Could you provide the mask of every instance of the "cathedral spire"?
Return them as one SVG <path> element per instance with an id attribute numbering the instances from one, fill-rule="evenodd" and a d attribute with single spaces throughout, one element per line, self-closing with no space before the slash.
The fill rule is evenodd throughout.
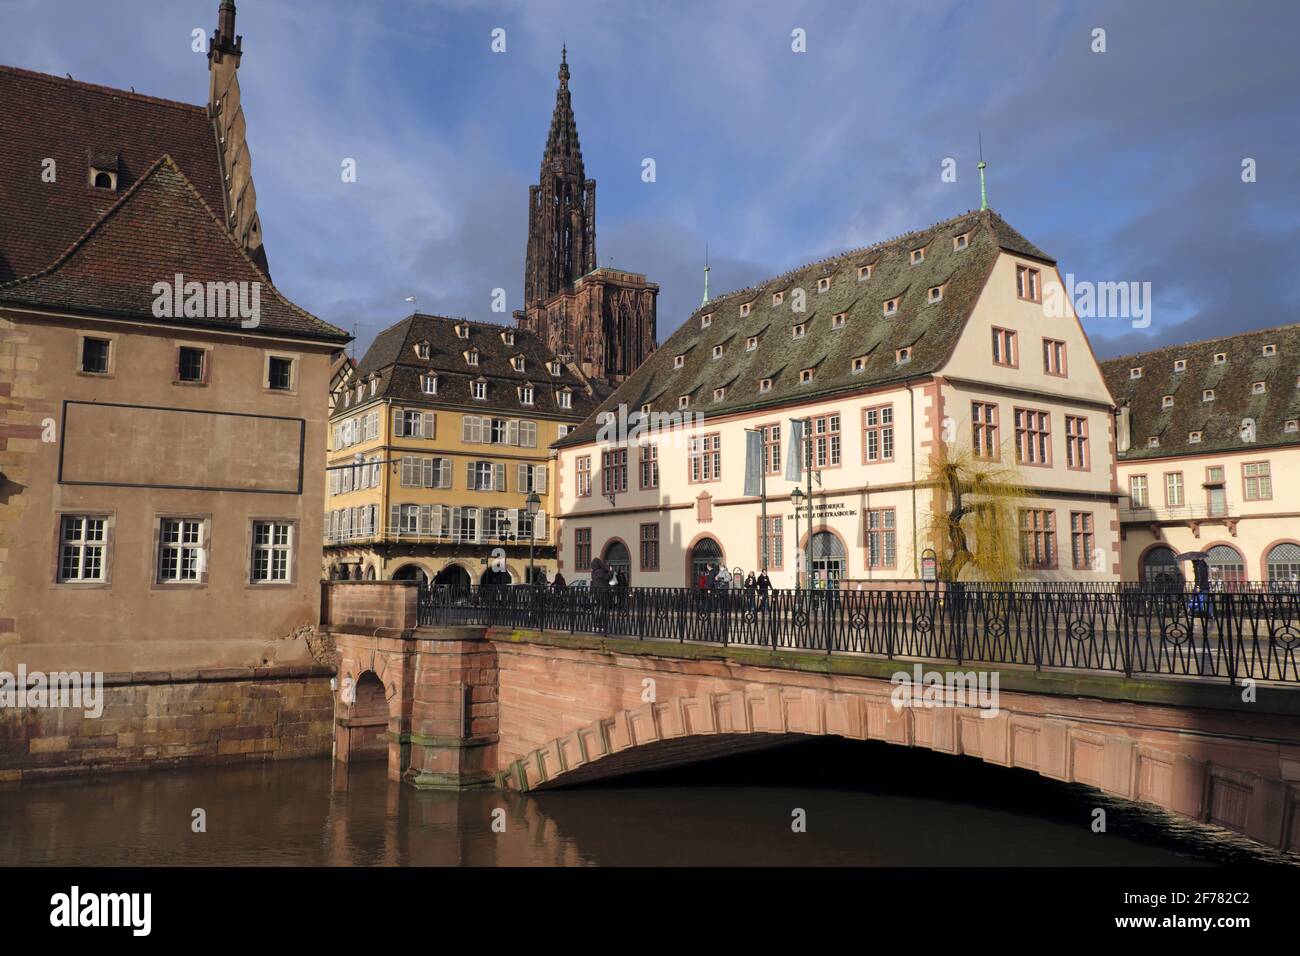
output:
<path id="1" fill-rule="evenodd" d="M 567 59 L 567 47 L 562 47 L 562 58 L 558 74 L 559 85 L 557 89 L 555 105 L 543 160 L 543 167 L 548 163 L 575 163 L 578 171 L 582 176 L 582 158 L 568 84 L 570 75 Z"/>

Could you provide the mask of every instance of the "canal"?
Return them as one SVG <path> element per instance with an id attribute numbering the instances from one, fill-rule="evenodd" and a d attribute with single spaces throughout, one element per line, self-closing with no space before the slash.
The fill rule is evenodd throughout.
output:
<path id="1" fill-rule="evenodd" d="M 336 766 L 326 759 L 111 775 L 0 787 L 0 865 L 354 865 L 505 866 L 602 865 L 1147 865 L 1296 862 L 1295 858 L 1258 848 L 1224 831 L 1192 825 L 1159 811 L 1131 807 L 1090 790 L 975 761 L 874 743 L 824 739 L 581 788 L 532 794 L 419 792 L 387 781 L 382 763 Z M 1097 809 L 1105 810 L 1106 833 L 1092 830 Z"/>

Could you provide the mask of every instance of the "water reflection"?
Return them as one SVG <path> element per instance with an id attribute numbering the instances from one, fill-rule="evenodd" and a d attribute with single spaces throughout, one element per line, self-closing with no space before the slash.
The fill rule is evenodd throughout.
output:
<path id="1" fill-rule="evenodd" d="M 1191 865 L 1210 862 L 1264 862 L 1284 859 L 1229 835 L 1101 797 L 1090 790 L 980 763 L 878 744 L 822 739 L 676 771 L 589 787 L 524 796 L 493 791 L 419 792 L 387 781 L 382 763 L 332 766 L 327 759 L 131 774 L 0 788 L 0 863 L 98 865 L 347 865 L 490 866 L 764 864 L 807 865 Z M 1107 809 L 1108 833 L 1096 835 L 1088 825 L 1097 806 Z M 192 832 L 193 810 L 206 810 L 206 832 Z M 791 831 L 796 808 L 806 814 L 807 832 Z"/>

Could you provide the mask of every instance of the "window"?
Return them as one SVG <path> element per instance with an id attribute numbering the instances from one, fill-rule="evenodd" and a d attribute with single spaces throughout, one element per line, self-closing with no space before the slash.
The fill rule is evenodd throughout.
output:
<path id="1" fill-rule="evenodd" d="M 792 338 L 795 340 L 801 339 L 805 336 L 806 330 L 806 325 L 802 324 L 793 325 L 792 332 Z"/>
<path id="2" fill-rule="evenodd" d="M 506 490 L 504 486 L 504 466 L 488 461 L 476 461 L 468 463 L 467 472 L 467 486 L 469 490 L 482 491 Z M 498 476 L 498 466 L 501 470 Z"/>
<path id="3" fill-rule="evenodd" d="M 558 437 L 564 437 L 574 430 L 577 426 L 569 424 L 560 424 L 558 427 Z"/>
<path id="4" fill-rule="evenodd" d="M 438 380 L 436 375 L 427 374 L 421 376 L 421 389 L 424 394 L 433 395 L 437 395 L 437 384 Z"/>
<path id="5" fill-rule="evenodd" d="M 107 518 L 100 516 L 74 515 L 63 515 L 60 525 L 60 555 L 58 577 L 59 582 L 105 581 L 106 577 L 105 549 L 107 542 Z"/>
<path id="6" fill-rule="evenodd" d="M 751 311 L 752 303 L 745 303 L 740 306 L 740 316 L 745 317 L 749 315 Z"/>
<path id="7" fill-rule="evenodd" d="M 1020 522 L 1021 564 L 1026 569 L 1054 569 L 1057 563 L 1055 532 L 1055 512 L 1051 510 L 1035 509 L 1020 509 Z"/>
<path id="8" fill-rule="evenodd" d="M 746 351 L 752 351 L 756 349 L 758 345 L 758 336 L 751 336 L 747 338 L 746 347 Z"/>
<path id="9" fill-rule="evenodd" d="M 267 388 L 277 390 L 291 390 L 293 386 L 293 360 L 281 357 L 269 356 L 267 367 Z"/>
<path id="10" fill-rule="evenodd" d="M 871 463 L 892 461 L 894 457 L 894 426 L 891 404 L 863 409 L 864 444 L 864 462 Z"/>
<path id="11" fill-rule="evenodd" d="M 1202 431 L 1190 431 L 1188 437 L 1188 443 L 1200 443 L 1202 440 Z"/>
<path id="12" fill-rule="evenodd" d="M 823 277 L 818 279 L 818 286 L 817 288 L 819 293 L 829 290 L 831 283 L 831 279 L 828 277 Z"/>
<path id="13" fill-rule="evenodd" d="M 604 494 L 608 496 L 627 491 L 627 448 L 620 448 L 602 452 L 602 484 Z"/>
<path id="14" fill-rule="evenodd" d="M 551 361 L 548 366 L 549 373 L 553 376 L 558 376 L 562 374 L 562 369 L 560 361 Z"/>
<path id="15" fill-rule="evenodd" d="M 831 329 L 835 330 L 843 328 L 845 326 L 847 318 L 847 313 L 836 313 L 832 318 Z"/>
<path id="16" fill-rule="evenodd" d="M 1149 436 L 1147 446 L 1149 448 L 1158 448 L 1160 445 L 1160 440 L 1158 436 Z"/>
<path id="17" fill-rule="evenodd" d="M 1276 345 L 1272 344 L 1267 344 L 1262 347 L 1262 355 L 1265 357 L 1269 357 L 1276 354 Z"/>
<path id="18" fill-rule="evenodd" d="M 415 350 L 418 358 L 426 360 L 430 358 L 431 350 L 429 342 L 422 342 L 415 345 Z"/>
<path id="19" fill-rule="evenodd" d="M 513 369 L 521 372 L 526 370 L 526 359 L 524 355 L 520 354 L 512 357 L 510 361 Z"/>
<path id="20" fill-rule="evenodd" d="M 203 382 L 205 378 L 205 349 L 181 346 L 178 351 L 177 372 L 178 381 L 196 383 Z"/>
<path id="21" fill-rule="evenodd" d="M 1046 374 L 1065 377 L 1067 373 L 1066 368 L 1066 345 L 1063 341 L 1045 338 L 1041 341 L 1043 345 L 1043 369 Z"/>
<path id="22" fill-rule="evenodd" d="M 851 364 L 851 374 L 858 374 L 865 371 L 867 359 L 867 356 L 857 356 L 852 359 Z"/>
<path id="23" fill-rule="evenodd" d="M 808 383 L 812 381 L 814 376 L 814 369 L 811 368 L 801 369 L 800 378 L 800 383 Z"/>
<path id="24" fill-rule="evenodd" d="M 203 548 L 203 521 L 198 519 L 165 518 L 160 521 L 157 573 L 157 583 L 198 582 L 204 569 L 201 555 Z"/>
<path id="25" fill-rule="evenodd" d="M 501 333 L 502 342 L 503 341 L 505 345 L 514 346 L 515 339 L 513 330 L 506 330 Z"/>
<path id="26" fill-rule="evenodd" d="M 1215 390 L 1211 388 L 1209 389 L 1204 389 L 1202 393 L 1202 402 L 1211 402 L 1215 400 Z"/>
<path id="27" fill-rule="evenodd" d="M 1187 363 L 1185 359 L 1179 359 L 1174 362 L 1174 373 L 1180 373 L 1186 371 Z"/>
<path id="28" fill-rule="evenodd" d="M 896 528 L 894 508 L 867 509 L 866 521 L 867 565 L 872 568 L 892 568 L 896 566 Z"/>
<path id="29" fill-rule="evenodd" d="M 872 266 L 870 265 L 859 266 L 857 273 L 858 281 L 864 281 L 870 278 L 872 270 Z"/>
<path id="30" fill-rule="evenodd" d="M 1272 496 L 1270 463 L 1266 461 L 1260 462 L 1248 462 L 1243 464 L 1244 498 L 1248 501 L 1270 500 Z"/>
<path id="31" fill-rule="evenodd" d="M 909 261 L 911 265 L 916 265 L 922 263 L 925 257 L 925 248 L 921 247 L 910 251 Z"/>
<path id="32" fill-rule="evenodd" d="M 942 300 L 943 294 L 943 286 L 935 286 L 929 288 L 927 294 L 927 301 L 930 303 L 936 303 Z"/>
<path id="33" fill-rule="evenodd" d="M 1257 381 L 1252 383 L 1252 394 L 1258 395 L 1259 394 L 1264 394 L 1266 390 L 1266 383 L 1263 381 Z"/>
<path id="34" fill-rule="evenodd" d="M 372 377 L 369 382 L 369 392 L 372 397 L 377 393 L 378 380 L 376 377 Z"/>
<path id="35" fill-rule="evenodd" d="M 107 374 L 109 370 L 109 361 L 110 341 L 106 339 L 95 338 L 87 336 L 82 339 L 82 354 L 80 371 L 96 374 Z"/>
<path id="36" fill-rule="evenodd" d="M 1227 356 L 1226 353 L 1221 352 L 1219 353 L 1215 353 L 1213 357 L 1213 365 L 1219 365 L 1226 364 L 1227 360 Z"/>
<path id="37" fill-rule="evenodd" d="M 464 356 L 468 365 L 473 366 L 479 366 L 479 351 L 472 349 L 465 352 Z"/>
<path id="38" fill-rule="evenodd" d="M 117 187 L 116 173 L 109 171 L 102 170 L 92 167 L 90 170 L 92 186 L 97 189 L 102 189 L 115 191 Z"/>
<path id="39" fill-rule="evenodd" d="M 1016 408 L 1014 412 L 1017 450 L 1017 461 L 1022 464 L 1051 465 L 1050 421 L 1049 413 L 1030 409 Z"/>
<path id="40" fill-rule="evenodd" d="M 547 489 L 547 465 L 531 465 L 519 463 L 517 473 L 517 491 L 521 493 L 536 492 L 543 495 Z"/>
<path id="41" fill-rule="evenodd" d="M 639 486 L 642 490 L 658 488 L 659 480 L 658 446 L 648 444 L 639 446 L 639 472 L 640 482 Z"/>
<path id="42" fill-rule="evenodd" d="M 722 401 L 725 397 L 725 387 L 718 387 L 713 390 L 713 399 L 715 402 Z"/>
<path id="43" fill-rule="evenodd" d="M 1094 539 L 1093 514 L 1089 512 L 1072 512 L 1070 513 L 1072 565 L 1075 570 L 1089 570 L 1091 566 L 1094 547 Z"/>
<path id="44" fill-rule="evenodd" d="M 896 350 L 896 364 L 906 364 L 911 362 L 912 354 L 910 347 L 906 347 Z"/>
<path id="45" fill-rule="evenodd" d="M 1162 409 L 1169 409 L 1174 407 L 1174 395 L 1166 395 L 1162 397 Z"/>
<path id="46" fill-rule="evenodd" d="M 1079 470 L 1088 470 L 1090 465 L 1088 441 L 1087 421 L 1085 417 L 1065 415 L 1066 454 L 1067 468 Z"/>
<path id="47" fill-rule="evenodd" d="M 893 315 L 897 312 L 899 301 L 897 297 L 884 302 L 883 307 L 883 314 L 887 316 Z"/>
<path id="48" fill-rule="evenodd" d="M 841 460 L 840 415 L 836 413 L 815 417 L 811 421 L 811 431 L 813 458 L 812 467 L 817 469 L 840 466 Z"/>
<path id="49" fill-rule="evenodd" d="M 436 438 L 436 420 L 435 413 L 409 409 L 395 411 L 394 418 L 394 430 L 396 437 L 411 437 L 429 439 Z"/>
<path id="50" fill-rule="evenodd" d="M 685 356 L 684 354 L 679 354 L 674 357 L 674 369 L 679 369 L 684 366 Z"/>
<path id="51" fill-rule="evenodd" d="M 771 303 L 773 307 L 782 304 L 784 296 L 784 291 L 772 294 Z"/>
<path id="52" fill-rule="evenodd" d="M 557 395 L 558 407 L 567 411 L 572 408 L 572 393 L 567 390 L 561 390 Z"/>
<path id="53" fill-rule="evenodd" d="M 1134 367 L 1129 370 L 1130 379 L 1134 380 L 1142 378 L 1143 374 L 1143 367 Z"/>
<path id="54" fill-rule="evenodd" d="M 475 400 L 486 400 L 487 396 L 488 382 L 479 380 L 472 382 L 472 398 Z"/>
<path id="55" fill-rule="evenodd" d="M 973 454 L 978 458 L 996 460 L 1000 457 L 998 407 L 995 403 L 972 402 L 971 409 Z"/>
<path id="56" fill-rule="evenodd" d="M 759 387 L 759 392 L 762 393 L 770 391 L 773 385 L 773 380 L 770 378 L 764 378 L 760 380 Z"/>
<path id="57" fill-rule="evenodd" d="M 1017 296 L 1021 299 L 1036 302 L 1041 301 L 1040 274 L 1039 270 L 1023 266 L 1017 266 L 1016 272 L 1017 288 Z"/>
<path id="58" fill-rule="evenodd" d="M 763 461 L 764 473 L 768 475 L 779 475 L 781 471 L 781 426 L 780 423 L 760 426 L 763 449 Z"/>
<path id="59" fill-rule="evenodd" d="M 289 582 L 291 578 L 293 536 L 291 523 L 282 521 L 253 521 L 253 545 L 251 579 L 254 583 Z"/>
<path id="60" fill-rule="evenodd" d="M 1006 367 L 1018 367 L 1017 335 L 1015 331 L 994 327 L 992 331 L 992 358 L 994 364 Z"/>
<path id="61" fill-rule="evenodd" d="M 1131 475 L 1129 481 L 1130 487 L 1129 491 L 1130 503 L 1131 508 L 1146 508 L 1148 504 L 1148 483 L 1146 475 Z"/>
<path id="62" fill-rule="evenodd" d="M 715 433 L 689 438 L 688 462 L 689 466 L 689 480 L 693 483 L 716 481 L 720 479 L 721 463 L 720 434 Z"/>
<path id="63" fill-rule="evenodd" d="M 591 564 L 592 536 L 591 528 L 575 528 L 574 537 L 574 548 L 575 570 L 581 572 L 589 568 Z"/>
<path id="64" fill-rule="evenodd" d="M 779 515 L 767 515 L 766 529 L 761 514 L 757 519 L 759 567 L 771 570 L 783 570 L 783 518 Z"/>
<path id="65" fill-rule="evenodd" d="M 659 525 L 656 523 L 640 524 L 640 571 L 659 571 Z"/>
<path id="66" fill-rule="evenodd" d="M 465 339 L 469 339 L 470 335 L 470 328 L 467 324 L 459 323 L 455 327 L 455 331 L 458 338 Z"/>
<path id="67" fill-rule="evenodd" d="M 518 396 L 521 404 L 530 406 L 534 404 L 534 388 L 531 384 L 518 387 Z"/>
<path id="68" fill-rule="evenodd" d="M 681 395 L 678 399 L 678 409 L 685 409 L 689 407 L 690 397 L 689 395 Z"/>
<path id="69" fill-rule="evenodd" d="M 953 251 L 961 251 L 968 247 L 969 243 L 969 234 L 962 234 L 953 238 Z"/>
<path id="70" fill-rule="evenodd" d="M 1182 507 L 1185 503 L 1184 477 L 1182 472 L 1165 473 L 1165 503 L 1167 507 L 1174 508 Z"/>
<path id="71" fill-rule="evenodd" d="M 581 456 L 576 459 L 576 470 L 575 474 L 576 480 L 575 493 L 577 497 L 589 497 L 591 493 L 591 461 L 590 456 Z"/>
<path id="72" fill-rule="evenodd" d="M 1284 432 L 1289 433 L 1294 433 L 1300 431 L 1300 420 L 1294 419 L 1286 420 L 1284 427 Z"/>
<path id="73" fill-rule="evenodd" d="M 713 347 L 712 354 L 712 358 L 715 360 L 721 358 L 724 353 L 724 349 L 723 345 L 719 344 Z"/>

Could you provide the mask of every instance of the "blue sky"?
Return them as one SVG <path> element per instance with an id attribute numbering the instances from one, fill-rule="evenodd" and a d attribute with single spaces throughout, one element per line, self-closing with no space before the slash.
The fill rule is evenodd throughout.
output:
<path id="1" fill-rule="evenodd" d="M 267 251 L 276 285 L 303 307 L 358 334 L 358 356 L 377 332 L 412 309 L 489 320 L 493 288 L 505 288 L 509 310 L 521 307 L 527 188 L 536 178 L 553 105 L 560 45 L 568 43 L 573 101 L 588 175 L 597 180 L 598 256 L 660 283 L 659 336 L 662 341 L 700 303 L 704 242 L 709 243 L 714 293 L 744 286 L 807 261 L 910 231 L 978 206 L 977 141 L 982 133 L 991 204 L 1078 280 L 1151 282 L 1151 327 L 1140 332 L 1119 318 L 1085 322 L 1099 356 L 1300 320 L 1296 262 L 1300 254 L 1300 60 L 1294 53 L 1300 10 L 1294 2 L 830 2 L 481 2 L 241 0 L 237 19 L 245 50 L 240 75 Z M 191 30 L 216 26 L 217 0 L 0 0 L 0 62 L 190 102 L 207 101 L 206 59 L 191 50 Z M 1257 182 L 1242 183 L 1242 159 L 1256 161 Z M 505 29 L 506 53 L 491 52 L 492 30 Z M 344 158 L 357 161 L 357 182 L 340 179 Z M 656 160 L 657 182 L 640 179 L 646 157 Z M 957 182 L 942 182 L 942 162 L 957 162 Z M 1091 51 L 1095 28 L 1106 30 L 1106 52 Z M 806 53 L 790 49 L 795 28 L 806 33 Z"/>

